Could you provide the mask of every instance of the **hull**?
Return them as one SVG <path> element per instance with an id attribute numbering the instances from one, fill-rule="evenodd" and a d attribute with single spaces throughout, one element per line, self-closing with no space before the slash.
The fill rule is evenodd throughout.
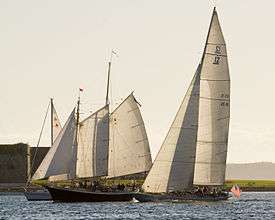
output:
<path id="1" fill-rule="evenodd" d="M 125 202 L 130 201 L 134 198 L 134 193 L 130 193 L 103 192 L 93 192 L 81 190 L 71 189 L 62 188 L 56 187 L 46 186 L 47 189 L 50 193 L 53 201 L 60 202 Z"/>
<path id="2" fill-rule="evenodd" d="M 201 201 L 208 202 L 223 201 L 228 200 L 230 196 L 228 194 L 216 195 L 206 195 L 186 194 L 182 195 L 164 194 L 158 194 L 140 193 L 136 193 L 134 197 L 136 199 L 140 202 L 175 202 L 194 201 Z"/>
<path id="3" fill-rule="evenodd" d="M 24 193 L 24 194 L 27 200 L 30 201 L 47 201 L 52 199 L 50 193 L 47 191 L 27 191 L 25 192 Z"/>

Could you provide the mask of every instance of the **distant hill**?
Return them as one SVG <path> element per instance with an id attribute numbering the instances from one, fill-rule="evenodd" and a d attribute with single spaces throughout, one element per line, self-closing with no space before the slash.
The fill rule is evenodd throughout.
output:
<path id="1" fill-rule="evenodd" d="M 226 179 L 229 180 L 235 179 L 238 180 L 238 179 L 245 180 L 275 180 L 275 163 L 265 162 L 259 162 L 261 163 L 256 163 L 236 164 L 227 164 L 226 175 Z"/>

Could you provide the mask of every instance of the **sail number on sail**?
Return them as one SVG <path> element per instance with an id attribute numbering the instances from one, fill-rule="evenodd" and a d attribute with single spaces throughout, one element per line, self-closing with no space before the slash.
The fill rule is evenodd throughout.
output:
<path id="1" fill-rule="evenodd" d="M 220 46 L 216 46 L 215 56 L 216 55 L 214 58 L 214 60 L 213 64 L 218 65 L 220 64 L 221 55 L 220 57 L 221 53 L 221 47 Z"/>

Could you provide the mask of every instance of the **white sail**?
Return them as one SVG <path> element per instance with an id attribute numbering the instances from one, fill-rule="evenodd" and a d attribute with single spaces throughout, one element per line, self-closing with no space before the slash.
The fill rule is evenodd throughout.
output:
<path id="1" fill-rule="evenodd" d="M 143 188 L 145 192 L 157 193 L 182 190 L 192 186 L 193 182 L 195 155 L 198 121 L 199 88 L 200 76 L 200 66 L 199 66 L 189 88 L 166 137 L 147 177 L 143 185 Z"/>
<path id="2" fill-rule="evenodd" d="M 72 156 L 73 150 L 72 150 L 74 142 L 75 136 L 76 127 L 75 114 L 75 110 L 73 110 L 68 119 L 65 125 L 59 134 L 54 143 L 45 157 L 37 170 L 34 175 L 32 179 L 40 179 L 52 176 L 63 174 L 70 174 L 70 169 L 72 165 Z"/>
<path id="3" fill-rule="evenodd" d="M 128 175 L 148 171 L 150 168 L 152 163 L 148 140 L 143 120 L 140 112 L 139 107 L 132 93 L 124 100 L 118 108 L 114 110 L 110 117 L 110 131 L 109 150 L 109 154 L 108 177 L 112 177 Z"/>
<path id="4" fill-rule="evenodd" d="M 109 130 L 109 106 L 107 105 L 90 116 L 79 124 L 78 143 L 77 150 L 77 154 L 76 177 L 81 178 L 99 176 L 106 176 L 108 171 L 108 152 Z"/>
<path id="5" fill-rule="evenodd" d="M 55 140 L 62 129 L 62 127 L 60 121 L 58 117 L 58 115 L 54 106 L 52 102 L 51 111 L 52 109 L 52 118 L 51 116 L 52 123 L 51 121 L 52 129 L 52 140 L 54 143 L 54 139 Z"/>
<path id="6" fill-rule="evenodd" d="M 197 140 L 196 157 L 194 177 L 194 185 L 220 185 L 224 184 L 228 137 L 230 112 L 230 81 L 226 47 L 216 10 L 214 9 L 206 45 L 202 61 L 200 85 L 199 115 Z"/>

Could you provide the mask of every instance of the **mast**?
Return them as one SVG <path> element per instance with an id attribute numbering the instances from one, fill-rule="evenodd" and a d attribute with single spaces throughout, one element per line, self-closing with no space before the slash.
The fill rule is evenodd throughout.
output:
<path id="1" fill-rule="evenodd" d="M 76 130 L 75 141 L 75 145 L 77 145 L 78 132 L 79 128 L 79 118 L 80 104 L 80 90 L 79 93 L 77 104 L 76 120 Z"/>
<path id="2" fill-rule="evenodd" d="M 114 55 L 118 56 L 116 52 L 113 50 L 111 52 L 110 59 L 108 63 L 108 74 L 107 85 L 106 100 L 105 105 L 111 104 L 109 102 L 109 95 L 110 79 L 111 67 L 113 55 Z"/>
<path id="3" fill-rule="evenodd" d="M 111 54 L 111 58 L 109 62 L 108 63 L 108 77 L 107 81 L 108 79 L 107 83 L 107 87 L 106 100 L 105 105 L 108 105 L 109 103 L 109 88 L 110 78 L 111 64 L 112 56 Z"/>
<path id="4" fill-rule="evenodd" d="M 54 142 L 53 137 L 53 98 L 50 99 L 51 111 L 51 147 L 53 144 L 53 140 Z"/>

